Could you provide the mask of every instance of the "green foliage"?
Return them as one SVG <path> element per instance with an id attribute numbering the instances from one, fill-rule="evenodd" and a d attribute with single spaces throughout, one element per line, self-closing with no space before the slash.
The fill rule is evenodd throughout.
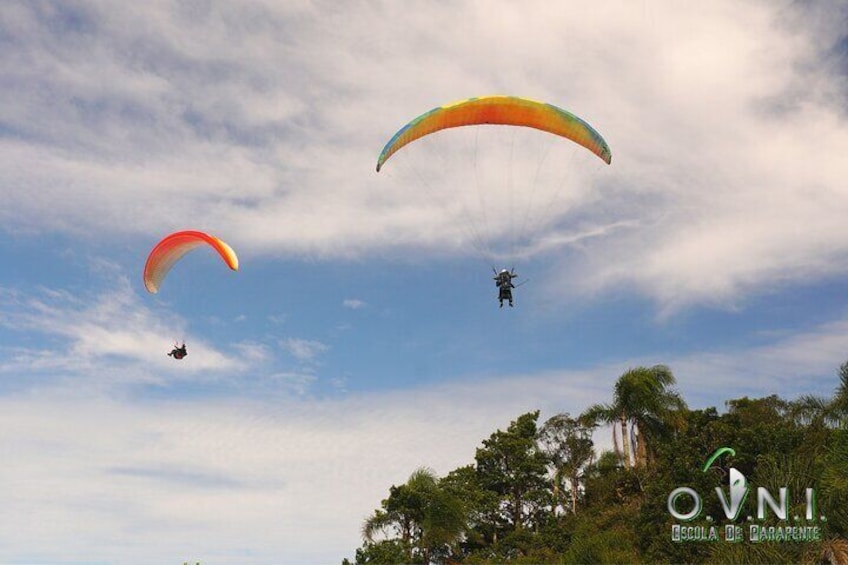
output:
<path id="1" fill-rule="evenodd" d="M 550 464 L 553 473 L 552 480 L 552 498 L 555 506 L 568 509 L 573 513 L 577 513 L 577 504 L 580 497 L 579 485 L 587 466 L 591 461 L 594 455 L 591 435 L 592 429 L 584 423 L 574 419 L 566 413 L 556 415 L 546 421 L 539 433 L 539 443 Z"/>
<path id="2" fill-rule="evenodd" d="M 839 371 L 840 384 L 831 399 L 806 396 L 790 402 L 777 397 L 728 399 L 723 415 L 714 408 L 689 411 L 679 394 L 669 388 L 675 382 L 670 370 L 662 365 L 628 370 L 615 385 L 612 404 L 591 406 L 578 419 L 559 413 L 537 428 L 538 411 L 521 415 L 504 430 L 497 430 L 477 448 L 473 463 L 453 470 L 441 479 L 427 469 L 418 469 L 404 485 L 390 487 L 389 496 L 363 525 L 364 545 L 356 551 L 356 564 L 413 563 L 704 563 L 848 563 L 848 387 L 848 362 Z M 824 540 L 810 543 L 731 543 L 723 541 L 723 527 L 730 524 L 716 489 L 726 494 L 730 466 L 747 476 L 750 490 L 735 525 L 747 529 L 749 516 L 756 516 L 757 486 L 776 494 L 785 486 L 788 492 L 789 518 L 783 522 L 771 511 L 757 524 L 777 526 L 806 525 L 806 488 L 815 487 L 818 506 L 814 522 L 822 531 Z M 677 487 L 689 487 L 698 492 L 703 503 L 700 515 L 686 525 L 721 528 L 720 542 L 672 542 L 671 530 L 678 523 L 668 510 L 668 497 Z M 620 431 L 623 421 L 628 431 L 620 436 L 624 448 L 633 448 L 632 457 L 624 459 L 619 451 L 594 454 L 590 430 L 604 421 Z M 736 454 L 725 453 L 704 470 L 705 462 L 721 447 L 734 447 Z"/>
<path id="3" fill-rule="evenodd" d="M 415 471 L 404 485 L 390 487 L 390 496 L 381 502 L 382 508 L 378 510 L 363 524 L 363 536 L 366 541 L 362 558 L 381 560 L 395 554 L 398 548 L 402 549 L 405 562 L 419 562 L 428 563 L 432 560 L 440 561 L 448 558 L 452 553 L 451 545 L 457 542 L 465 528 L 466 518 L 463 502 L 449 490 L 442 487 L 439 480 L 431 470 L 422 468 Z M 394 533 L 397 547 L 386 545 L 383 540 L 376 541 L 378 533 Z M 359 563 L 359 552 L 356 557 Z"/>
<path id="4" fill-rule="evenodd" d="M 478 482 L 481 488 L 497 495 L 499 499 L 500 516 L 493 517 L 498 524 L 505 525 L 507 529 L 514 530 L 534 526 L 534 518 L 540 509 L 550 503 L 547 475 L 547 458 L 537 445 L 537 432 L 536 421 L 540 412 L 536 411 L 521 416 L 510 424 L 506 431 L 499 430 L 492 434 L 489 439 L 483 441 L 483 447 L 478 448 L 475 456 Z"/>
<path id="5" fill-rule="evenodd" d="M 595 512 L 591 519 L 581 519 L 576 526 L 572 541 L 561 562 L 566 564 L 605 563 L 615 564 L 622 563 L 638 563 L 643 562 L 637 549 L 636 534 L 632 526 L 638 516 L 639 505 L 635 500 Z"/>
<path id="6" fill-rule="evenodd" d="M 756 565 L 788 564 L 787 565 L 801 563 L 805 548 L 796 544 L 783 544 L 779 545 L 771 544 L 733 543 L 721 543 L 708 546 L 708 557 L 704 560 L 710 563 L 732 565 L 742 563 Z"/>
<path id="7" fill-rule="evenodd" d="M 834 432 L 832 442 L 828 447 L 826 456 L 818 485 L 820 494 L 818 499 L 820 512 L 827 518 L 826 528 L 829 535 L 848 539 L 848 430 L 841 429 Z"/>
<path id="8" fill-rule="evenodd" d="M 404 563 L 413 563 L 413 561 L 408 561 L 408 548 L 405 548 L 402 542 L 398 540 L 384 540 L 377 542 L 367 542 L 360 548 L 356 550 L 355 565 L 390 565 Z"/>
<path id="9" fill-rule="evenodd" d="M 615 382 L 612 404 L 597 404 L 590 407 L 581 415 L 580 420 L 596 425 L 601 423 L 613 425 L 613 439 L 617 454 L 621 445 L 621 459 L 625 467 L 648 467 L 655 459 L 656 444 L 672 435 L 681 425 L 681 413 L 687 406 L 680 395 L 670 387 L 677 382 L 671 370 L 662 364 L 648 368 L 640 367 L 629 369 Z"/>

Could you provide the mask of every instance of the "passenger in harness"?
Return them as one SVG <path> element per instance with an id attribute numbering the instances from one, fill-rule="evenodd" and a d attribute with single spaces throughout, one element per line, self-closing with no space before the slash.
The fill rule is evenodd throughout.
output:
<path id="1" fill-rule="evenodd" d="M 177 347 L 176 342 L 174 345 L 174 349 L 170 352 L 167 355 L 179 360 L 187 356 L 187 352 L 185 343 L 183 343 L 181 347 Z"/>
<path id="2" fill-rule="evenodd" d="M 503 269 L 494 277 L 495 283 L 499 290 L 499 294 L 498 299 L 500 304 L 500 308 L 503 308 L 504 299 L 508 301 L 510 307 L 513 307 L 512 289 L 516 287 L 512 283 L 512 279 L 516 278 L 518 275 L 512 271 L 510 271 Z"/>

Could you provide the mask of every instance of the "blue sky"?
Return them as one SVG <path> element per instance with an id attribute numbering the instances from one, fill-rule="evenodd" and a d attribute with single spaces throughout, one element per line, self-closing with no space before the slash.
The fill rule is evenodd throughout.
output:
<path id="1" fill-rule="evenodd" d="M 612 382 L 630 366 L 666 363 L 691 407 L 713 406 L 738 396 L 829 394 L 848 343 L 847 252 L 846 3 L 714 2 L 698 7 L 672 2 L 443 2 L 217 2 L 209 0 L 129 5 L 110 2 L 5 2 L 0 10 L 0 398 L 0 561 L 11 563 L 143 563 L 187 560 L 208 563 L 328 563 L 354 554 L 363 520 L 394 485 L 425 464 L 441 474 L 470 462 L 480 441 L 525 411 L 540 409 L 544 418 L 609 400 Z M 608 139 L 614 158 L 609 168 L 567 144 L 493 127 L 435 136 L 404 148 L 377 174 L 374 169 L 381 147 L 403 123 L 439 104 L 495 92 L 549 101 L 584 117 Z M 147 254 L 160 237 L 179 229 L 202 229 L 227 241 L 240 256 L 240 271 L 232 274 L 210 250 L 195 250 L 174 268 L 157 296 L 145 292 L 140 275 Z M 526 284 L 516 289 L 516 308 L 498 310 L 490 263 L 479 248 L 514 257 L 494 261 L 517 269 Z M 190 355 L 179 364 L 165 355 L 175 339 L 186 339 Z"/>

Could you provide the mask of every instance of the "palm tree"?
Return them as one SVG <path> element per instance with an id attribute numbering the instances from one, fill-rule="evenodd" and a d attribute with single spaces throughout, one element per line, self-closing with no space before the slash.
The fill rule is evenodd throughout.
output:
<path id="1" fill-rule="evenodd" d="M 848 361 L 840 365 L 839 374 L 840 383 L 831 399 L 813 395 L 803 395 L 797 400 L 791 403 L 792 414 L 803 423 L 812 425 L 843 426 L 848 425 Z"/>
<path id="2" fill-rule="evenodd" d="M 424 563 L 430 563 L 432 558 L 449 551 L 449 546 L 460 538 L 465 528 L 465 515 L 460 501 L 441 486 L 438 478 L 431 469 L 421 468 L 413 472 L 406 484 L 390 487 L 390 497 L 382 502 L 383 510 L 378 510 L 364 522 L 362 530 L 363 538 L 369 542 L 374 542 L 378 533 L 394 530 L 404 550 L 407 562 L 413 562 L 413 549 Z"/>
<path id="3" fill-rule="evenodd" d="M 630 369 L 617 380 L 614 389 L 612 404 L 597 404 L 587 409 L 581 417 L 596 424 L 601 423 L 613 425 L 613 438 L 614 448 L 626 467 L 645 466 L 653 459 L 652 444 L 683 423 L 682 411 L 686 409 L 686 405 L 679 393 L 669 388 L 677 382 L 669 368 L 663 365 L 656 365 L 650 368 L 640 367 Z M 617 425 L 623 451 L 618 450 Z M 631 460 L 631 447 L 634 453 Z"/>

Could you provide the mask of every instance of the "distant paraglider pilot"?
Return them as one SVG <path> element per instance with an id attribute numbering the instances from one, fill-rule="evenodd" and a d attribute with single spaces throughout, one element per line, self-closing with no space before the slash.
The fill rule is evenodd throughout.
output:
<path id="1" fill-rule="evenodd" d="M 512 279 L 518 276 L 516 273 L 504 269 L 494 276 L 495 283 L 499 290 L 499 295 L 498 297 L 501 309 L 503 306 L 504 299 L 508 301 L 510 307 L 513 307 L 512 289 L 516 287 L 512 283 Z"/>
<path id="2" fill-rule="evenodd" d="M 187 352 L 185 343 L 183 343 L 181 347 L 177 347 L 176 342 L 174 345 L 174 349 L 170 352 L 167 355 L 179 360 L 187 356 Z"/>

